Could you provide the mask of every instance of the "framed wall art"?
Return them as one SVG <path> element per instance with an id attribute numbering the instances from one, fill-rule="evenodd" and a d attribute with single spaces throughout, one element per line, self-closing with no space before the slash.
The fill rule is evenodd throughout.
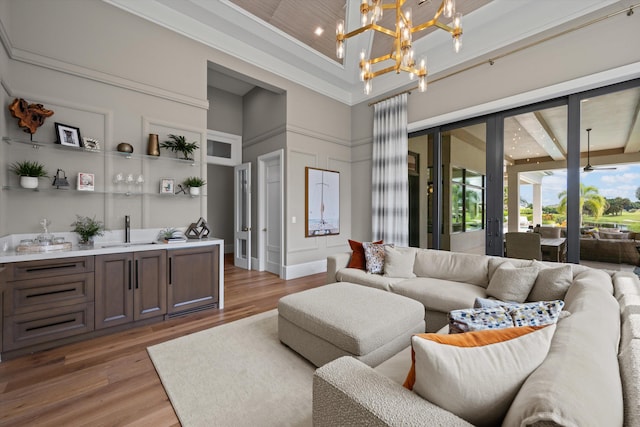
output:
<path id="1" fill-rule="evenodd" d="M 164 178 L 166 179 L 161 179 L 160 192 L 160 194 L 167 194 L 174 195 L 175 181 L 174 179 L 170 179 Z"/>
<path id="2" fill-rule="evenodd" d="M 79 128 L 55 122 L 55 126 L 57 138 L 57 143 L 66 146 L 74 147 L 79 148 L 82 146 L 82 140 Z"/>
<path id="3" fill-rule="evenodd" d="M 77 190 L 82 191 L 94 191 L 95 187 L 95 177 L 93 173 L 88 173 L 80 172 L 78 173 L 77 186 Z"/>
<path id="4" fill-rule="evenodd" d="M 306 167 L 305 190 L 305 237 L 311 237 L 333 235 L 339 234 L 340 230 L 340 202 L 339 179 L 339 172 L 335 171 Z"/>

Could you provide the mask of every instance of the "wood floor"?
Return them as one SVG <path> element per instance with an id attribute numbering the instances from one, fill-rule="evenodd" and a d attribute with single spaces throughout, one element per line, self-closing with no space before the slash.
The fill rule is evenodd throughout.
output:
<path id="1" fill-rule="evenodd" d="M 137 425 L 142 426 L 175 426 L 179 423 L 146 350 L 149 346 L 275 308 L 280 297 L 324 284 L 325 273 L 285 281 L 270 273 L 250 271 L 235 268 L 228 258 L 225 263 L 225 309 L 211 310 L 87 341 L 33 354 L 0 363 L 0 426 L 107 426 Z"/>

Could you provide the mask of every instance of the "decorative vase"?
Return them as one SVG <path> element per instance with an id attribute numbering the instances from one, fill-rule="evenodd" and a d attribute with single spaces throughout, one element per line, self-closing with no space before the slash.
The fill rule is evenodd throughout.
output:
<path id="1" fill-rule="evenodd" d="M 20 179 L 20 184 L 23 188 L 30 189 L 34 189 L 38 187 L 38 177 L 21 176 Z"/>
<path id="2" fill-rule="evenodd" d="M 191 196 L 196 196 L 200 195 L 200 187 L 189 187 L 189 192 Z"/>
<path id="3" fill-rule="evenodd" d="M 158 135 L 156 134 L 149 134 L 148 144 L 147 149 L 147 154 L 153 156 L 160 156 L 159 146 Z"/>
<path id="4" fill-rule="evenodd" d="M 79 248 L 84 249 L 90 249 L 94 247 L 94 241 L 93 237 L 90 237 L 87 241 L 79 240 L 78 245 Z"/>

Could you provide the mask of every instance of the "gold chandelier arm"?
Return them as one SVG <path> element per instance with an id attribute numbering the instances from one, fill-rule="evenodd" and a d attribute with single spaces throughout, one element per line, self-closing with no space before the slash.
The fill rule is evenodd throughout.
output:
<path id="1" fill-rule="evenodd" d="M 367 25 L 363 27 L 358 28 L 346 34 L 337 36 L 337 41 L 345 40 L 352 37 L 367 31 L 372 30 L 394 37 L 396 36 L 396 32 L 381 26 L 372 23 Z"/>
<path id="2" fill-rule="evenodd" d="M 394 59 L 395 53 L 395 52 L 389 54 L 371 59 L 368 61 L 372 64 L 375 64 L 380 62 L 392 59 Z"/>

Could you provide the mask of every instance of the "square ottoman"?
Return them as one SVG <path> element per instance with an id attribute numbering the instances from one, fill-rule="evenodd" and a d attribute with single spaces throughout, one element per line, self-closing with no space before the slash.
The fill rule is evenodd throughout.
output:
<path id="1" fill-rule="evenodd" d="M 308 290 L 281 298 L 278 305 L 278 332 L 280 341 L 304 357 L 318 367 L 342 356 L 352 356 L 373 367 L 381 363 L 409 345 L 412 334 L 425 332 L 425 310 L 422 304 L 412 299 L 381 290 L 346 282 L 340 282 Z"/>

